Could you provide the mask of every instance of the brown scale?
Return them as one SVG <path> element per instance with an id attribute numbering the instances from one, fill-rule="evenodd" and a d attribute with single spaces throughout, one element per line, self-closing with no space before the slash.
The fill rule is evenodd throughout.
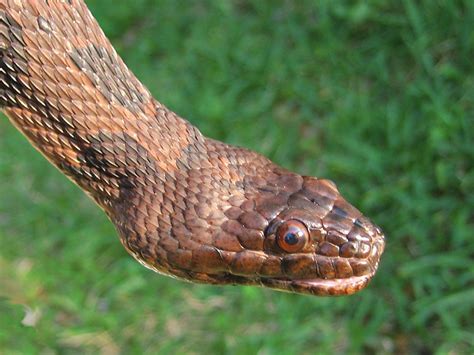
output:
<path id="1" fill-rule="evenodd" d="M 83 189 L 103 208 L 117 228 L 122 244 L 140 263 L 156 271 L 191 281 L 208 283 L 257 285 L 293 292 L 321 295 L 351 294 L 363 288 L 376 272 L 384 246 L 384 236 L 380 230 L 342 198 L 334 184 L 327 180 L 301 176 L 279 167 L 256 153 L 204 137 L 196 128 L 156 101 L 128 69 L 109 42 L 83 1 L 0 0 L 0 105 L 12 122 L 42 154 Z"/>

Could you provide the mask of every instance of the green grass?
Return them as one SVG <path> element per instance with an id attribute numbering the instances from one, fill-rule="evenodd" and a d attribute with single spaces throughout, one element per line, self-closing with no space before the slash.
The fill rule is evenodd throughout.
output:
<path id="1" fill-rule="evenodd" d="M 90 200 L 35 152 L 3 116 L 0 121 L 0 353 L 154 353 L 290 353 L 470 353 L 474 351 L 474 94 L 474 2 L 470 1 L 247 1 L 131 1 L 125 6 L 111 0 L 88 1 L 91 9 L 127 63 L 160 101 L 198 126 L 208 136 L 255 149 L 287 168 L 335 180 L 345 196 L 385 230 L 388 244 L 377 276 L 367 289 L 351 297 L 315 298 L 246 287 L 215 287 L 189 284 L 158 276 L 132 260 L 122 248 L 109 221 Z M 37 314 L 35 326 L 21 325 L 25 313 Z"/>

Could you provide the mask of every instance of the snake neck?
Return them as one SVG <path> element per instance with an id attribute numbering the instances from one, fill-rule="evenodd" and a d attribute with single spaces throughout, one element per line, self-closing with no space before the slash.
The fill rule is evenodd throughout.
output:
<path id="1" fill-rule="evenodd" d="M 45 157 L 94 198 L 103 208 L 112 213 L 112 205 L 123 198 L 123 192 L 146 180 L 170 179 L 184 165 L 192 164 L 192 156 L 206 156 L 205 139 L 198 130 L 153 99 L 149 92 L 128 69 L 111 45 L 83 1 L 51 2 L 3 1 L 0 5 L 0 106 L 15 125 Z"/>
<path id="2" fill-rule="evenodd" d="M 168 221 L 166 217 L 187 204 L 200 220 L 207 218 L 210 211 L 225 210 L 229 205 L 229 199 L 242 197 L 249 189 L 250 177 L 256 177 L 274 164 L 258 154 L 205 138 L 195 127 L 159 103 L 128 69 L 105 36 L 83 1 L 58 2 L 24 1 L 5 1 L 0 4 L 0 106 L 16 126 L 42 154 L 91 196 L 120 227 L 132 229 L 119 219 L 123 217 L 128 221 L 140 218 L 140 214 L 149 215 L 155 210 Z"/>

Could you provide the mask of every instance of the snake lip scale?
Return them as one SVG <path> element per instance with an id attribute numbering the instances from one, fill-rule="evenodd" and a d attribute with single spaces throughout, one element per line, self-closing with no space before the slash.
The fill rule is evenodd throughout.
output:
<path id="1" fill-rule="evenodd" d="M 0 0 L 0 107 L 10 120 L 39 152 L 90 196 L 104 211 L 115 226 L 123 246 L 142 265 L 159 273 L 187 281 L 220 285 L 255 285 L 289 292 L 313 295 L 348 295 L 363 289 L 376 273 L 385 244 L 384 232 L 344 199 L 334 183 L 326 179 L 299 175 L 281 167 L 255 152 L 205 137 L 198 129 L 158 102 L 125 65 L 82 0 Z"/>
<path id="2" fill-rule="evenodd" d="M 340 293 L 342 289 L 347 291 L 344 291 L 346 295 L 353 294 L 366 286 L 373 274 L 374 273 L 363 276 L 355 276 L 350 278 L 330 280 L 322 279 L 296 280 L 287 280 L 273 279 L 266 283 L 264 281 L 263 285 L 269 287 L 279 290 L 294 292 L 309 293 L 315 295 L 336 295 Z"/>
<path id="3" fill-rule="evenodd" d="M 378 266 L 378 261 L 374 261 L 373 267 L 367 274 L 360 276 L 353 276 L 345 278 L 333 279 L 316 278 L 314 279 L 295 279 L 291 280 L 287 279 L 275 279 L 263 280 L 263 286 L 265 286 L 280 290 L 298 293 L 303 293 L 321 296 L 339 295 L 341 294 L 350 295 L 364 288 L 375 274 Z M 372 258 L 377 259 L 377 254 L 384 250 L 384 243 L 380 240 L 372 250 Z"/>

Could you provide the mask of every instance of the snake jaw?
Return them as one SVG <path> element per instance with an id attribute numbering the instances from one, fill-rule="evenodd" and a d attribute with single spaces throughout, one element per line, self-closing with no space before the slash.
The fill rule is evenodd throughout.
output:
<path id="1" fill-rule="evenodd" d="M 374 237 L 376 238 L 368 258 L 371 266 L 368 272 L 362 275 L 353 275 L 348 277 L 334 278 L 324 278 L 320 277 L 312 278 L 263 278 L 259 281 L 262 286 L 267 287 L 281 291 L 304 294 L 319 296 L 328 296 L 351 295 L 365 288 L 374 276 L 377 270 L 381 254 L 383 253 L 385 244 L 384 235 L 380 232 Z"/>
<path id="2" fill-rule="evenodd" d="M 262 279 L 261 285 L 281 291 L 319 296 L 326 296 L 349 295 L 356 293 L 365 287 L 369 282 L 373 275 L 366 275 L 362 276 L 354 276 L 350 278 L 342 279 L 305 279 L 301 280 L 269 279 Z"/>
<path id="3" fill-rule="evenodd" d="M 364 288 L 375 274 L 385 245 L 384 236 L 380 228 L 371 222 L 341 196 L 335 184 L 328 180 L 304 176 L 301 185 L 294 184 L 295 188 L 287 197 L 287 206 L 283 209 L 277 207 L 278 213 L 269 223 L 265 231 L 265 250 L 268 254 L 280 256 L 280 274 L 276 273 L 262 277 L 259 282 L 263 286 L 290 292 L 317 295 L 343 295 L 352 294 Z M 310 237 L 304 248 L 296 253 L 287 253 L 276 244 L 276 235 L 280 226 L 296 220 L 303 223 L 309 231 Z M 271 205 L 262 200 L 257 203 L 257 209 Z M 272 211 L 263 211 L 270 215 Z"/>

